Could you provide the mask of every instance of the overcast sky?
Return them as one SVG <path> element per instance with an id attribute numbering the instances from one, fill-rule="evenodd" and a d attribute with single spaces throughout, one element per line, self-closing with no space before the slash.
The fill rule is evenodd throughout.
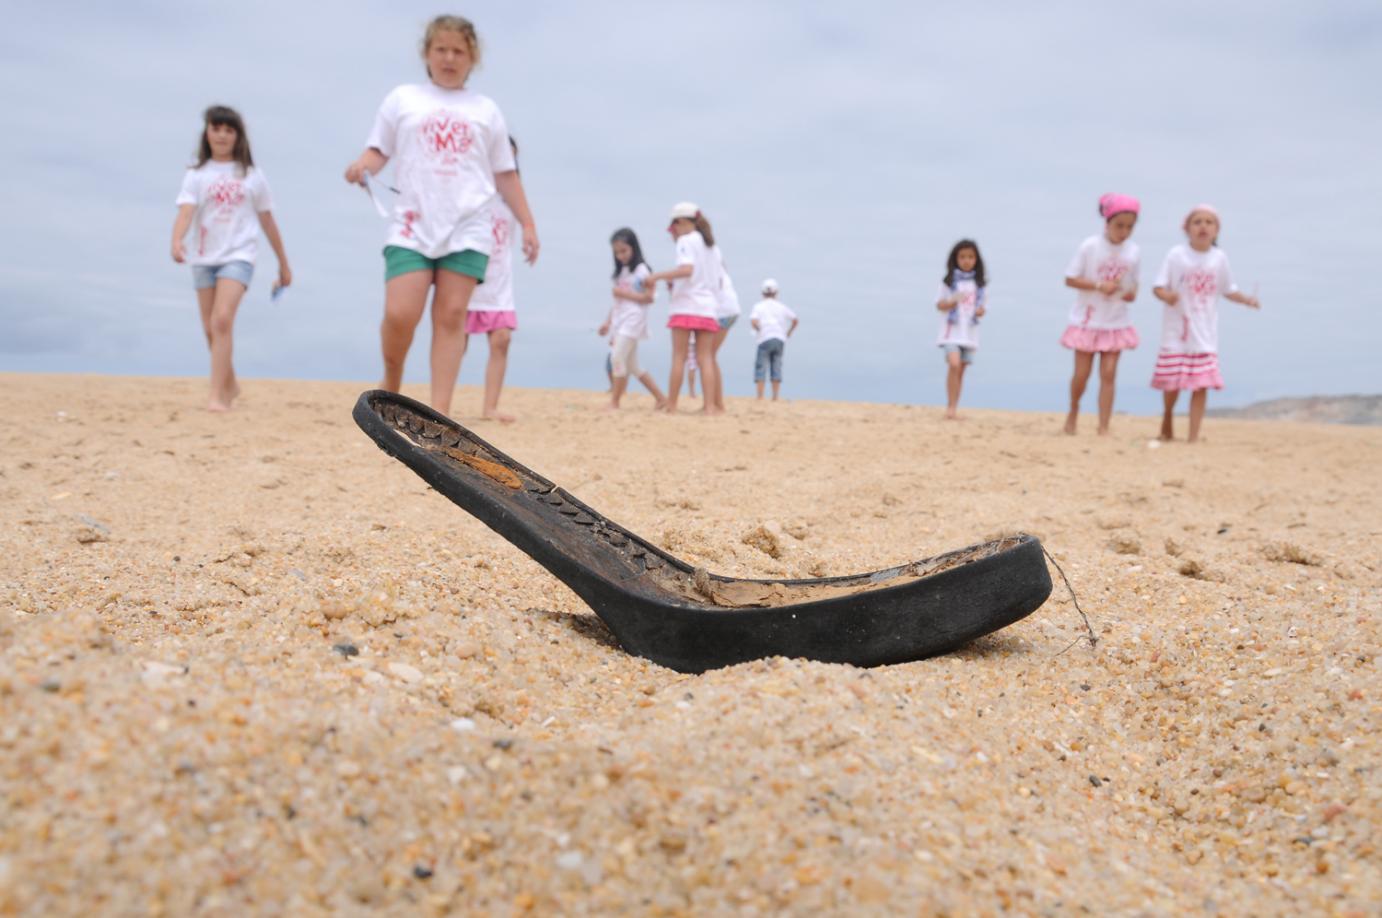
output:
<path id="1" fill-rule="evenodd" d="M 1382 295 L 1372 274 L 1382 251 L 1382 4 L 1363 2 L 952 3 L 480 2 L 445 10 L 431 2 L 292 4 L 254 0 L 216 4 L 138 0 L 124 3 L 17 3 L 0 35 L 6 138 L 0 149 L 0 370 L 205 375 L 208 365 L 188 269 L 168 259 L 174 197 L 210 102 L 238 107 L 274 195 L 296 282 L 279 305 L 267 299 L 275 262 L 266 244 L 236 329 L 236 364 L 242 376 L 377 380 L 384 227 L 363 194 L 341 180 L 389 89 L 425 78 L 417 54 L 422 28 L 433 13 L 455 11 L 477 23 L 486 58 L 469 85 L 498 101 L 523 149 L 522 170 L 544 247 L 538 266 L 516 272 L 520 327 L 510 356 L 511 385 L 603 388 L 603 345 L 594 332 L 608 306 L 610 231 L 632 225 L 655 268 L 671 262 L 665 215 L 675 201 L 692 199 L 709 215 L 747 309 L 762 278 L 773 275 L 803 322 L 787 350 L 789 396 L 941 404 L 944 381 L 932 301 L 950 244 L 964 235 L 978 239 L 990 272 L 990 312 L 963 402 L 974 407 L 1062 409 L 1072 360 L 1058 342 L 1072 298 L 1062 272 L 1079 241 L 1101 229 L 1094 202 L 1106 190 L 1140 196 L 1143 293 L 1133 309 L 1144 344 L 1122 362 L 1118 409 L 1149 413 L 1160 401 L 1148 385 L 1161 323 L 1150 280 L 1192 203 L 1213 201 L 1225 216 L 1221 240 L 1241 285 L 1264 300 L 1260 314 L 1221 301 L 1221 363 L 1228 386 L 1210 405 L 1241 404 L 1273 396 L 1381 391 Z M 745 322 L 733 330 L 721 355 L 730 394 L 749 394 L 754 342 Z M 665 295 L 640 358 L 661 376 L 668 362 Z M 462 384 L 481 380 L 485 347 L 477 340 L 462 371 Z M 426 380 L 426 335 L 414 344 L 407 379 Z"/>

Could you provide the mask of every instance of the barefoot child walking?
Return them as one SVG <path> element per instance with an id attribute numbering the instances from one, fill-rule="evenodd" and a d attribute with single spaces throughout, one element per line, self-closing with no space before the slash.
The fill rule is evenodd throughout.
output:
<path id="1" fill-rule="evenodd" d="M 610 242 L 614 260 L 613 302 L 608 316 L 597 332 L 602 336 L 609 336 L 612 341 L 611 362 L 611 410 L 618 410 L 630 376 L 637 378 L 656 399 L 655 410 L 664 409 L 666 401 L 664 394 L 648 372 L 640 368 L 637 359 L 637 349 L 639 342 L 648 338 L 647 318 L 648 308 L 654 300 L 654 292 L 649 280 L 651 272 L 643 257 L 637 236 L 631 228 L 619 228 L 611 237 Z"/>
<path id="2" fill-rule="evenodd" d="M 947 259 L 947 267 L 937 296 L 936 307 L 942 315 L 937 345 L 943 349 L 947 365 L 947 402 L 946 419 L 958 419 L 958 406 L 965 370 L 973 361 L 973 356 L 978 347 L 978 320 L 986 313 L 986 270 L 980 253 L 974 240 L 964 239 L 954 245 Z"/>
<path id="3" fill-rule="evenodd" d="M 506 372 L 508 351 L 512 336 L 517 327 L 513 282 L 512 244 L 517 225 L 513 212 L 502 200 L 495 200 L 491 217 L 492 247 L 483 283 L 478 286 L 471 298 L 466 319 L 466 334 L 462 341 L 462 359 L 468 346 L 469 336 L 483 334 L 487 338 L 489 350 L 485 373 L 482 418 L 512 423 L 515 419 L 512 415 L 499 411 L 498 404 Z M 518 145 L 511 135 L 509 141 L 517 170 Z"/>
<path id="4" fill-rule="evenodd" d="M 1066 269 L 1065 285 L 1080 291 L 1060 343 L 1075 352 L 1073 373 L 1070 388 L 1070 406 L 1063 432 L 1075 434 L 1081 400 L 1098 354 L 1100 379 L 1098 435 L 1108 435 L 1115 394 L 1116 372 L 1121 352 L 1135 348 L 1140 341 L 1131 321 L 1129 306 L 1136 298 L 1141 255 L 1137 245 L 1130 240 L 1141 206 L 1136 198 L 1120 194 L 1104 194 L 1097 207 L 1105 222 L 1104 231 L 1083 241 Z"/>
<path id="5" fill-rule="evenodd" d="M 269 187 L 262 171 L 255 167 L 242 117 L 232 108 L 216 105 L 206 109 L 196 165 L 188 169 L 176 200 L 178 211 L 172 231 L 171 257 L 177 263 L 190 263 L 203 327 L 210 354 L 210 394 L 207 409 L 216 413 L 230 410 L 240 390 L 233 365 L 233 327 L 238 307 L 251 280 L 261 227 L 275 253 L 280 267 L 275 290 L 291 285 L 292 277 L 281 236 L 271 211 L 272 203 Z M 196 229 L 192 251 L 188 253 L 185 237 L 193 225 Z"/>
<path id="6" fill-rule="evenodd" d="M 799 323 L 797 315 L 788 306 L 776 299 L 780 289 L 775 279 L 764 279 L 761 289 L 763 299 L 753 307 L 750 313 L 750 324 L 756 333 L 757 347 L 754 370 L 757 399 L 762 401 L 764 394 L 765 377 L 770 377 L 772 386 L 772 401 L 779 400 L 785 344 Z"/>
<path id="7" fill-rule="evenodd" d="M 650 286 L 666 280 L 671 288 L 670 320 L 673 349 L 666 410 L 675 414 L 691 335 L 695 332 L 696 361 L 700 369 L 704 414 L 722 413 L 714 404 L 713 395 L 718 384 L 719 370 L 714 353 L 714 335 L 721 329 L 716 317 L 720 279 L 716 258 L 710 250 L 715 241 L 709 222 L 694 203 L 681 202 L 672 209 L 668 230 L 675 241 L 677 268 L 651 274 L 648 279 Z"/>
<path id="8" fill-rule="evenodd" d="M 477 283 L 484 278 L 493 244 L 492 206 L 497 196 L 507 205 L 521 228 L 524 259 L 532 265 L 540 253 L 536 229 L 516 167 L 504 117 L 494 101 L 464 86 L 481 56 L 474 25 L 460 16 L 437 16 L 427 26 L 421 48 L 429 82 L 399 86 L 389 93 L 380 107 L 364 152 L 344 170 L 347 182 L 363 185 L 393 159 L 399 197 L 393 209 L 385 248 L 385 301 L 380 333 L 384 372 L 381 388 L 397 392 L 413 336 L 432 292 L 431 406 L 448 414 L 465 344 L 468 307 Z"/>
<path id="9" fill-rule="evenodd" d="M 1182 225 L 1189 242 L 1171 248 L 1156 277 L 1154 294 L 1165 304 L 1161 344 L 1151 386 L 1163 391 L 1164 413 L 1159 439 L 1173 440 L 1173 413 L 1180 391 L 1191 391 L 1188 442 L 1197 442 L 1210 388 L 1223 389 L 1223 382 L 1218 363 L 1217 299 L 1221 297 L 1255 309 L 1261 307 L 1257 297 L 1240 293 L 1233 279 L 1227 256 L 1217 246 L 1220 224 L 1219 214 L 1211 205 L 1201 204 L 1192 209 Z"/>

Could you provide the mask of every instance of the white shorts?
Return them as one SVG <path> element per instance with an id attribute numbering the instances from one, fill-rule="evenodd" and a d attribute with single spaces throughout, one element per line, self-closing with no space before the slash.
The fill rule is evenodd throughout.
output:
<path id="1" fill-rule="evenodd" d="M 641 375 L 641 370 L 637 361 L 636 351 L 639 339 L 617 334 L 611 354 L 611 371 L 613 376 L 621 378 L 630 376 L 637 377 Z"/>

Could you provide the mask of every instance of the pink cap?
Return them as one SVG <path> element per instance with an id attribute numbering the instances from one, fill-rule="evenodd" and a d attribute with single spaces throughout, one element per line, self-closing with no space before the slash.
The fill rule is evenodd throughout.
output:
<path id="1" fill-rule="evenodd" d="M 1099 212 L 1102 217 L 1107 220 L 1120 213 L 1127 213 L 1138 214 L 1140 210 L 1140 202 L 1132 196 L 1115 193 L 1108 193 L 1099 198 Z"/>

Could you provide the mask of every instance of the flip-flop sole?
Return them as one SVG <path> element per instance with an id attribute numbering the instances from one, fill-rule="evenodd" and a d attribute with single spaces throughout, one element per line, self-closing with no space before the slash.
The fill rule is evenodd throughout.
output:
<path id="1" fill-rule="evenodd" d="M 403 462 L 431 486 L 522 550 L 578 594 L 610 629 L 625 650 L 681 672 L 695 672 L 776 655 L 867 666 L 904 662 L 944 653 L 1023 618 L 1041 606 L 1052 589 L 1040 541 L 1022 533 L 876 572 L 808 580 L 758 580 L 723 577 L 689 565 L 613 522 L 445 416 L 416 401 L 394 393 L 376 390 L 361 394 L 352 416 L 384 452 Z"/>

